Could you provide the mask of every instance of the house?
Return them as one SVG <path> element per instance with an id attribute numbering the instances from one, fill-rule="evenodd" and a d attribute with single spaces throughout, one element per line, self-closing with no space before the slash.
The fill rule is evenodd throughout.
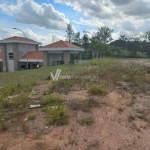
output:
<path id="1" fill-rule="evenodd" d="M 0 51 L 0 73 L 1 71 L 8 72 L 6 71 L 11 72 L 18 70 L 31 69 L 36 68 L 41 66 L 45 66 L 64 64 L 69 64 L 70 62 L 70 54 L 73 53 L 77 53 L 79 54 L 79 58 L 81 61 L 82 57 L 81 52 L 85 50 L 84 49 L 80 47 L 70 43 L 66 41 L 60 41 L 47 45 L 43 47 L 38 46 L 42 44 L 39 42 L 37 42 L 27 38 L 15 36 L 2 40 L 0 40 L 0 46 L 1 44 Z"/>
<path id="2" fill-rule="evenodd" d="M 0 72 L 2 72 L 2 50 L 0 45 Z"/>
<path id="3" fill-rule="evenodd" d="M 34 61 L 34 66 L 38 59 L 37 59 L 30 61 L 30 56 L 33 55 L 29 53 L 32 52 L 37 52 L 39 47 L 40 43 L 27 38 L 15 36 L 2 40 L 0 40 L 2 55 L 3 71 L 7 71 L 9 72 L 17 70 L 25 69 L 26 68 L 32 68 L 33 63 Z M 28 52 L 29 54 L 29 59 L 28 56 Z M 39 55 L 41 56 L 41 52 Z M 28 64 L 28 67 L 27 66 Z"/>
<path id="4" fill-rule="evenodd" d="M 70 54 L 73 53 L 78 53 L 79 55 L 79 59 L 81 60 L 82 58 L 82 56 L 81 52 L 85 50 L 84 49 L 80 47 L 66 41 L 61 41 L 63 40 L 56 42 L 45 46 L 40 48 L 39 47 L 39 51 L 42 51 L 43 53 L 43 66 L 47 66 L 61 64 L 61 63 L 68 64 L 70 63 Z"/>

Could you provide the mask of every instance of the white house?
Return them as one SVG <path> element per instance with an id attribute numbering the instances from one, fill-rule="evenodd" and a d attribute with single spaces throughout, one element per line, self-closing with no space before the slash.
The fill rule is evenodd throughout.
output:
<path id="1" fill-rule="evenodd" d="M 42 43 L 37 42 L 27 38 L 15 36 L 2 40 L 0 40 L 1 47 L 2 53 L 3 71 L 7 71 L 9 72 L 13 71 L 27 68 L 27 64 L 28 64 L 28 68 L 32 68 L 31 64 L 30 59 L 28 59 L 28 52 L 34 52 L 38 51 L 39 45 Z M 25 55 L 27 56 L 25 61 L 23 60 L 26 58 L 22 57 Z M 35 62 L 37 61 L 36 59 Z M 20 60 L 21 58 L 21 62 Z"/>

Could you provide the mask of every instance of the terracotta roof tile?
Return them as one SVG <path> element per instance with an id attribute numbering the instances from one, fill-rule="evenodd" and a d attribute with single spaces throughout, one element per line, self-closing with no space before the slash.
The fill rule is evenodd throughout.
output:
<path id="1" fill-rule="evenodd" d="M 35 51 L 32 51 L 28 52 L 28 59 L 43 59 L 43 52 Z M 26 54 L 22 56 L 21 59 L 26 59 L 27 58 L 27 54 Z"/>
<path id="2" fill-rule="evenodd" d="M 14 37 L 7 38 L 2 40 L 13 40 L 24 41 L 33 42 L 37 42 L 35 41 L 27 38 L 16 36 L 12 36 Z"/>
<path id="3" fill-rule="evenodd" d="M 67 48 L 65 47 L 70 48 L 82 48 L 66 41 L 59 41 L 45 46 L 42 48 L 61 48 L 59 47 Z"/>

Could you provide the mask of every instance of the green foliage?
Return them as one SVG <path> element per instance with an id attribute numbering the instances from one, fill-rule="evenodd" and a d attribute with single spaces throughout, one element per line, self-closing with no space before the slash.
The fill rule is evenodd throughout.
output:
<path id="1" fill-rule="evenodd" d="M 23 82 L 22 84 L 18 83 L 20 84 L 13 83 L 9 83 L 6 87 L 1 89 L 0 91 L 0 95 L 7 96 L 11 95 L 20 94 L 20 92 L 27 93 L 31 92 L 33 86 L 36 85 L 36 81 L 34 80 L 30 81 L 32 82 Z"/>
<path id="2" fill-rule="evenodd" d="M 93 117 L 89 116 L 83 116 L 79 121 L 78 119 L 78 123 L 81 125 L 91 125 L 95 122 L 94 121 Z"/>
<path id="3" fill-rule="evenodd" d="M 0 98 L 0 108 L 8 108 L 10 105 L 10 103 L 7 97 L 3 95 L 1 95 Z"/>
<path id="4" fill-rule="evenodd" d="M 36 116 L 37 115 L 30 115 L 28 118 L 28 120 L 35 120 Z"/>
<path id="5" fill-rule="evenodd" d="M 47 120 L 47 124 L 58 125 L 64 125 L 69 123 L 68 116 L 68 112 L 66 107 L 62 105 L 58 105 L 60 106 L 49 107 L 45 108 L 45 111 L 47 115 L 46 120 Z"/>
<path id="6" fill-rule="evenodd" d="M 3 130 L 4 131 L 8 129 L 8 126 L 5 120 L 6 119 L 2 119 L 0 120 L 0 124 L 1 130 Z"/>
<path id="7" fill-rule="evenodd" d="M 44 105 L 56 105 L 62 102 L 62 96 L 59 94 L 51 94 L 45 97 L 42 97 L 41 99 L 41 103 Z"/>
<path id="8" fill-rule="evenodd" d="M 0 90 L 0 94 L 3 95 L 8 96 L 9 95 L 13 95 L 18 93 L 18 88 L 17 84 L 9 83 L 6 87 Z"/>
<path id="9" fill-rule="evenodd" d="M 20 94 L 18 98 L 17 96 L 18 105 L 20 105 L 24 108 L 26 108 L 28 105 L 29 100 L 28 95 L 27 93 L 22 93 L 21 96 Z"/>
<path id="10" fill-rule="evenodd" d="M 105 66 L 113 64 L 116 62 L 116 59 L 110 58 L 105 59 L 107 58 L 102 58 L 100 59 L 94 59 L 91 61 L 91 65 L 98 65 Z"/>
<path id="11" fill-rule="evenodd" d="M 102 86 L 96 85 L 91 85 L 90 87 L 89 85 L 88 92 L 92 95 L 101 95 L 99 96 L 103 95 L 106 95 L 107 94 L 107 90 Z"/>

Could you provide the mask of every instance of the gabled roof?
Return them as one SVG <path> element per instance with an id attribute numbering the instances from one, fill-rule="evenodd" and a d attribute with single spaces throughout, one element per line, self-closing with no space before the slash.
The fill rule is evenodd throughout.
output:
<path id="1" fill-rule="evenodd" d="M 40 47 L 39 50 L 42 51 L 47 51 L 53 53 L 57 52 L 60 53 L 64 51 L 69 51 L 74 53 L 75 52 L 84 51 L 84 49 L 74 44 L 70 43 L 66 41 L 62 41 L 62 40 L 57 42 L 44 46 L 45 47 Z"/>
<path id="2" fill-rule="evenodd" d="M 82 48 L 66 41 L 61 41 L 63 40 L 56 42 L 45 46 L 42 48 Z"/>
<path id="3" fill-rule="evenodd" d="M 16 36 L 14 36 L 12 37 L 1 40 L 0 39 L 0 43 L 15 43 L 13 42 L 20 43 L 26 43 L 26 41 L 29 45 L 29 43 L 32 44 L 36 44 L 40 45 L 41 43 L 35 41 L 28 38 Z"/>
<path id="4" fill-rule="evenodd" d="M 31 51 L 21 57 L 20 59 L 27 59 L 28 56 L 28 59 L 43 59 L 43 52 L 35 51 Z M 28 54 L 28 55 L 27 56 L 27 54 Z"/>

